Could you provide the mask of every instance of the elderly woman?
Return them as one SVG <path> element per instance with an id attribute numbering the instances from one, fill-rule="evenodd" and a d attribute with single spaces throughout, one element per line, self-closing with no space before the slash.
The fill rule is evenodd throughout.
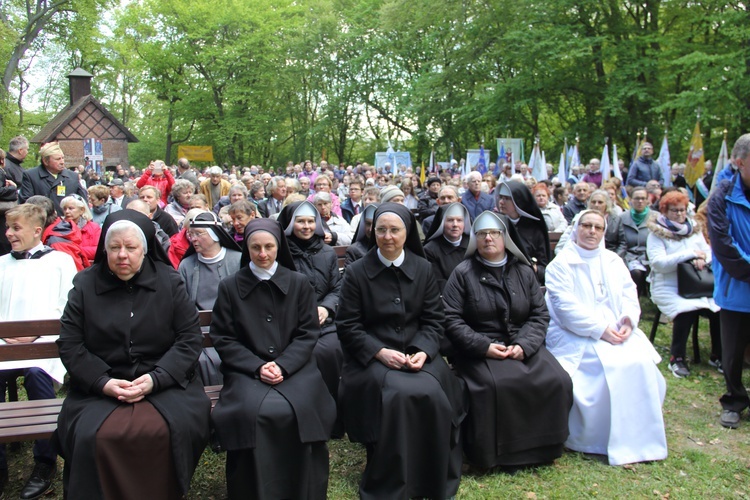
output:
<path id="1" fill-rule="evenodd" d="M 438 287 L 419 241 L 416 222 L 410 210 L 401 204 L 384 203 L 375 210 L 370 252 L 347 268 L 341 292 L 342 300 L 336 322 L 345 356 L 339 399 L 346 430 L 352 441 L 363 443 L 367 449 L 367 462 L 359 490 L 361 499 L 426 497 L 433 498 L 448 498 L 456 494 L 460 482 L 462 457 L 458 437 L 460 425 L 465 415 L 461 382 L 452 373 L 439 353 L 444 317 Z"/>
<path id="2" fill-rule="evenodd" d="M 567 222 L 561 211 L 560 207 L 549 201 L 549 189 L 545 183 L 539 183 L 534 186 L 532 193 L 541 212 L 549 232 L 563 232 L 568 226 Z"/>
<path id="3" fill-rule="evenodd" d="M 669 369 L 678 379 L 690 375 L 686 355 L 686 345 L 691 327 L 701 313 L 709 317 L 712 344 L 710 362 L 713 366 L 721 367 L 721 349 L 719 309 L 712 297 L 692 298 L 683 298 L 678 293 L 677 264 L 690 261 L 696 269 L 702 269 L 711 263 L 711 250 L 702 233 L 702 225 L 688 218 L 687 213 L 689 200 L 687 196 L 678 191 L 671 191 L 663 196 L 659 204 L 659 215 L 648 222 L 650 232 L 647 242 L 647 252 L 651 267 L 651 273 L 649 277 L 651 298 L 663 314 L 673 321 L 672 341 L 670 351 Z"/>
<path id="4" fill-rule="evenodd" d="M 539 283 L 544 284 L 545 269 L 552 257 L 549 240 L 548 229 L 543 216 L 530 190 L 520 181 L 508 181 L 500 184 L 496 192 L 496 207 L 500 213 L 506 215 L 515 226 L 525 250 L 530 257 L 532 266 L 536 272 Z"/>
<path id="5" fill-rule="evenodd" d="M 543 294 L 526 255 L 514 241 L 517 237 L 515 227 L 503 216 L 487 211 L 480 215 L 473 224 L 466 259 L 458 265 L 445 286 L 443 298 L 446 314 L 446 335 L 454 346 L 453 366 L 456 372 L 466 383 L 470 404 L 468 415 L 463 425 L 463 445 L 466 456 L 473 465 L 483 468 L 500 466 L 513 467 L 552 462 L 562 454 L 564 442 L 568 436 L 568 416 L 572 403 L 572 384 L 569 376 L 544 346 L 549 317 Z"/>
<path id="6" fill-rule="evenodd" d="M 324 240 L 325 243 L 332 246 L 341 245 L 345 246 L 350 244 L 352 240 L 352 232 L 351 227 L 340 215 L 336 215 L 332 209 L 332 193 L 324 191 L 318 192 L 311 196 L 315 207 L 319 213 L 323 222 Z"/>
<path id="7" fill-rule="evenodd" d="M 213 212 L 218 215 L 221 209 L 234 203 L 241 200 L 246 200 L 248 197 L 248 190 L 243 184 L 239 183 L 232 185 L 227 196 L 222 196 L 213 208 Z"/>
<path id="8" fill-rule="evenodd" d="M 329 193 L 331 200 L 331 210 L 337 217 L 342 217 L 339 198 L 332 190 L 332 179 L 325 174 L 319 174 L 314 181 L 314 189 L 316 193 L 323 192 Z M 308 195 L 307 201 L 314 203 L 314 194 Z"/>
<path id="9" fill-rule="evenodd" d="M 336 408 L 313 358 L 313 351 L 320 333 L 320 325 L 314 291 L 307 277 L 296 272 L 285 235 L 276 220 L 256 219 L 246 225 L 241 269 L 234 275 L 221 282 L 212 317 L 211 334 L 214 345 L 221 356 L 224 385 L 212 418 L 220 444 L 227 451 L 226 474 L 229 499 L 325 498 L 328 478 L 328 454 L 327 443 L 335 418 Z"/>
<path id="10" fill-rule="evenodd" d="M 324 243 L 324 231 L 320 214 L 309 201 L 293 202 L 281 210 L 278 220 L 287 237 L 289 248 L 297 271 L 306 276 L 315 291 L 318 316 L 321 332 L 313 353 L 320 371 L 332 397 L 337 399 L 343 356 L 340 343 L 336 334 L 336 326 L 334 322 L 340 301 L 341 274 L 339 271 L 337 255 L 333 248 Z M 335 434 L 344 434 L 340 429 Z"/>
<path id="11" fill-rule="evenodd" d="M 233 203 L 229 207 L 228 213 L 232 222 L 232 229 L 229 231 L 234 240 L 241 248 L 244 243 L 244 229 L 249 222 L 259 216 L 257 212 L 257 205 L 251 201 L 244 198 Z"/>
<path id="12" fill-rule="evenodd" d="M 109 187 L 102 185 L 95 185 L 88 188 L 90 208 L 92 215 L 92 221 L 101 226 L 102 226 L 107 216 L 111 213 L 122 210 L 122 208 L 111 201 Z"/>
<path id="13" fill-rule="evenodd" d="M 446 282 L 457 265 L 464 259 L 469 242 L 470 228 L 470 215 L 468 209 L 461 203 L 451 203 L 439 207 L 429 231 L 425 236 L 424 249 L 426 258 L 432 265 L 433 272 L 442 293 Z"/>
<path id="14" fill-rule="evenodd" d="M 617 252 L 626 264 L 632 279 L 636 284 L 639 297 L 647 295 L 648 287 L 646 280 L 649 272 L 649 266 L 646 248 L 649 231 L 647 223 L 650 216 L 649 195 L 645 187 L 636 187 L 631 194 L 631 208 L 619 217 L 620 223 Z"/>
<path id="15" fill-rule="evenodd" d="M 265 186 L 262 181 L 254 181 L 249 191 L 248 199 L 254 203 L 257 207 L 258 202 L 259 202 L 265 198 Z"/>
<path id="16" fill-rule="evenodd" d="M 70 389 L 63 403 L 54 438 L 65 461 L 64 487 L 67 498 L 180 498 L 186 494 L 192 474 L 208 440 L 210 402 L 194 369 L 203 343 L 197 313 L 178 274 L 171 268 L 161 246 L 156 242 L 154 225 L 148 217 L 130 209 L 111 214 L 105 222 L 94 265 L 76 276 L 61 322 L 61 333 L 57 341 L 61 358 L 71 377 Z"/>
<path id="17" fill-rule="evenodd" d="M 363 214 L 358 217 L 358 224 L 352 242 L 347 248 L 345 254 L 345 268 L 361 258 L 366 254 L 369 249 L 370 236 L 372 232 L 372 221 L 375 210 L 379 205 L 379 203 L 369 203 L 361 213 Z"/>
<path id="18" fill-rule="evenodd" d="M 607 228 L 604 240 L 606 249 L 612 251 L 617 251 L 619 243 L 619 231 L 621 219 L 612 212 L 613 205 L 611 199 L 606 191 L 599 189 L 593 192 L 589 197 L 586 208 L 598 211 L 604 215 L 607 219 Z M 573 226 L 569 225 L 561 236 L 555 249 L 555 254 L 558 255 L 569 241 Z M 577 219 L 578 215 L 573 218 Z"/>
<path id="19" fill-rule="evenodd" d="M 173 201 L 165 206 L 164 211 L 170 215 L 175 221 L 178 227 L 181 228 L 187 211 L 190 210 L 190 202 L 191 198 L 195 192 L 195 186 L 191 181 L 184 179 L 177 179 L 174 184 L 171 191 Z"/>
<path id="20" fill-rule="evenodd" d="M 547 347 L 572 378 L 574 402 L 569 417 L 569 437 L 565 444 L 567 448 L 585 453 L 606 455 L 610 465 L 665 459 L 668 453 L 662 411 L 666 385 L 657 365 L 661 359 L 643 332 L 637 328 L 640 310 L 635 284 L 622 260 L 602 245 L 607 221 L 599 211 L 585 210 L 575 222 L 570 241 L 547 268 L 546 299 L 551 318 L 546 340 Z"/>
<path id="21" fill-rule="evenodd" d="M 92 221 L 92 214 L 86 201 L 78 195 L 71 195 L 64 198 L 60 203 L 63 210 L 64 219 L 72 224 L 77 225 L 81 232 L 82 239 L 80 246 L 83 253 L 89 261 L 93 261 L 96 253 L 101 231 L 101 227 L 96 223 Z"/>

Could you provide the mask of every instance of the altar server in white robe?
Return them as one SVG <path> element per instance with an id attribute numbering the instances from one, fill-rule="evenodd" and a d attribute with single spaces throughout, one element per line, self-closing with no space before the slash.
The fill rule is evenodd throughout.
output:
<path id="1" fill-rule="evenodd" d="M 585 453 L 606 455 L 611 466 L 667 458 L 667 447 L 662 409 L 667 386 L 657 366 L 661 359 L 643 332 L 637 328 L 640 312 L 636 286 L 621 258 L 604 248 L 603 239 L 606 229 L 606 220 L 596 211 L 588 210 L 583 212 L 574 226 L 570 241 L 546 269 L 546 299 L 551 318 L 546 340 L 548 349 L 572 377 L 574 401 L 569 417 L 569 437 L 565 444 L 567 448 Z"/>

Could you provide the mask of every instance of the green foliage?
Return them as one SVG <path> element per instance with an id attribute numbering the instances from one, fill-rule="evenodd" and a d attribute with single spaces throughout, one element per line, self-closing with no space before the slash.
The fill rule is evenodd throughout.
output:
<path id="1" fill-rule="evenodd" d="M 750 115 L 750 18 L 745 4 L 720 2 L 555 0 L 510 2 L 495 0 L 285 0 L 220 0 L 209 2 L 140 0 L 110 10 L 105 24 L 96 24 L 103 0 L 69 0 L 76 8 L 50 24 L 46 42 L 72 67 L 79 65 L 95 74 L 95 95 L 144 142 L 133 147 L 133 158 L 175 157 L 177 145 L 184 143 L 213 145 L 217 163 L 280 165 L 289 160 L 372 161 L 372 154 L 391 139 L 420 163 L 435 146 L 440 158 L 447 158 L 451 143 L 458 157 L 484 140 L 491 151 L 495 137 L 510 135 L 531 140 L 538 134 L 549 158 L 557 156 L 565 139 L 581 138 L 581 157 L 598 156 L 605 137 L 617 145 L 621 158 L 630 156 L 637 132 L 645 128 L 656 142 L 668 128 L 673 160 L 683 159 L 699 108 L 707 155 L 716 156 L 725 126 L 731 139 L 748 130 Z M 4 57 L 12 47 L 15 24 L 0 23 L 0 53 Z M 6 101 L 2 110 L 12 128 L 14 108 Z M 59 80 L 58 104 L 62 105 L 67 81 Z"/>

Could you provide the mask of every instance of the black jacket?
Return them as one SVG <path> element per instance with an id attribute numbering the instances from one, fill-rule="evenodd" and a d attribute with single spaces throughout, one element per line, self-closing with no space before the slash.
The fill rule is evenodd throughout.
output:
<path id="1" fill-rule="evenodd" d="M 79 182 L 78 174 L 64 168 L 58 175 L 56 179 L 41 165 L 24 172 L 19 198 L 19 203 L 25 203 L 28 198 L 35 195 L 39 195 L 47 197 L 52 201 L 58 215 L 62 216 L 63 212 L 60 203 L 62 199 L 73 194 L 79 194 L 84 200 L 88 200 L 88 195 L 87 191 Z"/>
<path id="2" fill-rule="evenodd" d="M 336 414 L 335 404 L 312 357 L 313 350 L 320 335 L 320 329 L 313 290 L 305 276 L 280 265 L 270 280 L 260 281 L 247 266 L 221 282 L 213 312 L 210 333 L 213 343 L 221 358 L 224 384 L 219 401 L 211 415 L 221 446 L 227 450 L 254 448 L 256 444 L 256 420 L 262 401 L 272 388 L 282 394 L 293 408 L 298 426 L 299 438 L 303 443 L 325 441 L 329 439 Z M 268 361 L 275 361 L 283 372 L 285 380 L 274 386 L 264 384 L 256 373 Z"/>
<path id="3" fill-rule="evenodd" d="M 23 180 L 23 176 L 24 170 L 21 165 L 22 161 L 17 160 L 16 158 L 9 153 L 6 153 L 5 165 L 6 175 L 13 181 L 17 184 L 18 188 L 20 188 Z"/>

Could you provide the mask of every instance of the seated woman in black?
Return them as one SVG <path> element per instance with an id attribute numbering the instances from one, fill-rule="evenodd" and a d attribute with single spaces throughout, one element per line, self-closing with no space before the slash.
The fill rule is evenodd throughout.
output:
<path id="1" fill-rule="evenodd" d="M 456 267 L 444 289 L 443 298 L 446 314 L 446 334 L 454 346 L 453 365 L 456 372 L 466 383 L 470 404 L 469 413 L 463 425 L 463 442 L 465 455 L 473 465 L 483 468 L 550 463 L 561 455 L 568 432 L 568 416 L 572 403 L 572 383 L 570 377 L 544 346 L 549 317 L 543 294 L 526 255 L 515 242 L 516 234 L 515 228 L 506 217 L 487 211 L 480 215 L 474 222 L 466 259 Z"/>
<path id="2" fill-rule="evenodd" d="M 324 232 L 321 217 L 313 204 L 307 201 L 292 203 L 283 208 L 277 219 L 285 233 L 296 270 L 307 277 L 316 292 L 317 314 L 320 325 L 321 332 L 313 353 L 319 369 L 332 397 L 336 400 L 338 393 L 339 382 L 343 360 L 341 345 L 337 336 L 334 320 L 339 307 L 341 278 L 336 254 L 332 247 L 324 243 Z M 335 436 L 343 436 L 343 429 L 337 428 Z"/>
<path id="3" fill-rule="evenodd" d="M 369 239 L 371 232 L 373 214 L 380 203 L 371 203 L 366 206 L 359 219 L 359 222 L 355 231 L 352 243 L 347 248 L 345 254 L 345 268 L 365 255 L 369 249 Z"/>
<path id="4" fill-rule="evenodd" d="M 211 417 L 221 447 L 227 451 L 226 472 L 228 495 L 233 499 L 326 498 L 328 478 L 328 452 L 326 442 L 329 438 L 336 414 L 335 406 L 312 356 L 320 331 L 314 290 L 305 276 L 294 271 L 294 264 L 284 235 L 276 220 L 255 219 L 246 224 L 241 268 L 238 272 L 222 281 L 212 315 L 211 338 L 222 360 L 224 385 Z"/>
<path id="5" fill-rule="evenodd" d="M 384 203 L 375 211 L 370 251 L 346 271 L 342 288 L 342 303 L 337 316 L 337 328 L 345 354 L 339 401 L 347 433 L 352 441 L 363 443 L 367 450 L 367 463 L 360 485 L 361 499 L 383 498 L 402 499 L 417 497 L 448 498 L 456 494 L 460 482 L 462 458 L 458 432 L 464 413 L 462 383 L 452 373 L 439 353 L 444 317 L 439 291 L 429 263 L 424 259 L 416 222 L 410 210 L 401 204 Z"/>
<path id="6" fill-rule="evenodd" d="M 464 205 L 460 203 L 452 203 L 438 208 L 429 231 L 425 237 L 424 249 L 427 260 L 431 263 L 441 294 L 446 282 L 455 268 L 464 258 L 469 241 L 470 227 L 470 214 Z"/>
<path id="7" fill-rule="evenodd" d="M 54 438 L 65 461 L 64 486 L 66 498 L 148 498 L 173 499 L 184 498 L 193 472 L 208 440 L 210 404 L 196 371 L 196 363 L 203 343 L 197 313 L 178 274 L 172 267 L 156 236 L 155 227 L 149 217 L 127 209 L 110 214 L 104 223 L 94 265 L 76 276 L 61 322 L 61 334 L 57 341 L 61 358 L 71 377 L 70 390 L 62 405 Z"/>

